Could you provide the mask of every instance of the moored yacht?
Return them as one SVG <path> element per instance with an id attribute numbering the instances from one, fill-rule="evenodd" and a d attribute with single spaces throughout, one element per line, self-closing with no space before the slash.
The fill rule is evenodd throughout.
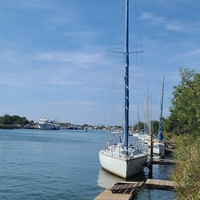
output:
<path id="1" fill-rule="evenodd" d="M 148 153 L 136 148 L 135 144 L 129 143 L 128 137 L 129 139 L 129 105 L 129 0 L 125 0 L 126 4 L 125 29 L 125 51 L 123 52 L 125 56 L 125 65 L 124 86 L 124 113 L 125 111 L 124 120 L 124 128 L 122 140 L 118 143 L 114 141 L 114 143 L 110 143 L 113 141 L 109 141 L 107 146 L 106 148 L 99 151 L 99 158 L 102 168 L 114 174 L 126 179 L 142 171 L 147 161 Z"/>
<path id="2" fill-rule="evenodd" d="M 39 129 L 44 130 L 59 130 L 60 128 L 60 124 L 57 120 L 49 121 L 50 120 L 46 117 L 43 117 L 39 119 L 39 121 L 38 125 Z"/>

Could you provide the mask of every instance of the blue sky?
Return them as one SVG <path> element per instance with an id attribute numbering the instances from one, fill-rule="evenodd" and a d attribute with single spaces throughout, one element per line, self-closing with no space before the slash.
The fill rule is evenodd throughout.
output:
<path id="1" fill-rule="evenodd" d="M 123 105 L 123 54 L 110 53 L 109 51 L 123 51 L 123 0 L 102 0 L 98 1 L 80 0 L 11 0 L 1 1 L 0 14 L 0 116 L 6 114 L 24 116 L 29 120 L 38 121 L 43 115 L 47 115 L 51 119 L 57 119 L 61 122 L 69 122 L 77 124 L 106 125 L 122 125 Z M 170 97 L 172 97 L 173 86 L 177 85 L 180 81 L 179 72 L 180 67 L 199 70 L 200 56 L 200 2 L 196 0 L 161 0 L 154 0 L 150 1 L 142 0 L 130 1 L 131 10 L 130 23 L 130 51 L 144 51 L 139 54 L 131 54 L 130 59 L 130 121 L 136 121 L 139 106 L 140 120 L 143 121 L 144 113 L 143 109 L 148 87 L 149 93 L 152 97 L 152 118 L 159 119 L 160 109 L 161 81 L 165 74 L 165 88 L 163 117 L 169 116 Z"/>

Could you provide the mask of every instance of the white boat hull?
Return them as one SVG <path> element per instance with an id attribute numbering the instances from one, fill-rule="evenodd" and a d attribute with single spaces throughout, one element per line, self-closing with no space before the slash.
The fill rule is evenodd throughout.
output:
<path id="1" fill-rule="evenodd" d="M 38 127 L 39 129 L 44 130 L 58 130 L 60 129 L 60 125 L 59 122 L 55 121 L 54 120 L 50 122 L 48 118 L 42 118 L 39 120 Z"/>
<path id="2" fill-rule="evenodd" d="M 60 128 L 57 128 L 50 124 L 44 125 L 40 125 L 42 124 L 38 125 L 39 129 L 42 130 L 57 130 Z"/>
<path id="3" fill-rule="evenodd" d="M 132 176 L 142 171 L 143 171 L 143 167 L 144 167 L 147 161 L 147 158 L 148 154 L 144 153 L 139 154 L 128 158 L 111 155 L 104 150 L 101 150 L 99 153 L 99 158 L 102 168 L 116 175 L 126 179 L 127 178 Z"/>

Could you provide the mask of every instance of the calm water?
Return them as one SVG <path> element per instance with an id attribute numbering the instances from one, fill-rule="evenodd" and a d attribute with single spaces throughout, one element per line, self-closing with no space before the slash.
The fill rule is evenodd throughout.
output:
<path id="1" fill-rule="evenodd" d="M 92 200 L 114 182 L 122 179 L 113 176 L 101 169 L 98 158 L 98 150 L 103 147 L 109 136 L 108 136 L 107 132 L 101 131 L 76 131 L 64 130 L 54 131 L 28 130 L 20 129 L 18 130 L 0 130 L 0 199 L 5 200 L 20 200 L 24 199 L 33 200 Z M 149 190 L 144 189 L 139 192 L 138 200 L 142 199 L 146 200 L 159 199 L 174 199 L 175 196 L 173 192 L 169 191 Z M 171 167 L 167 166 L 158 166 L 154 165 L 154 178 L 167 179 L 169 178 L 169 171 Z M 133 179 L 135 180 L 143 180 L 149 172 L 145 170 L 146 171 Z"/>

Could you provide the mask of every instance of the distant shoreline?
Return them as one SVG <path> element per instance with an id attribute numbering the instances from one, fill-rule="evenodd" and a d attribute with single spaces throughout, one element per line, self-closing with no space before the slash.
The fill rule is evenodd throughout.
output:
<path id="1" fill-rule="evenodd" d="M 0 128 L 1 129 L 23 129 L 21 128 L 26 129 L 39 129 L 38 126 L 34 125 L 25 126 L 25 127 L 17 125 L 2 125 L 1 123 Z"/>

